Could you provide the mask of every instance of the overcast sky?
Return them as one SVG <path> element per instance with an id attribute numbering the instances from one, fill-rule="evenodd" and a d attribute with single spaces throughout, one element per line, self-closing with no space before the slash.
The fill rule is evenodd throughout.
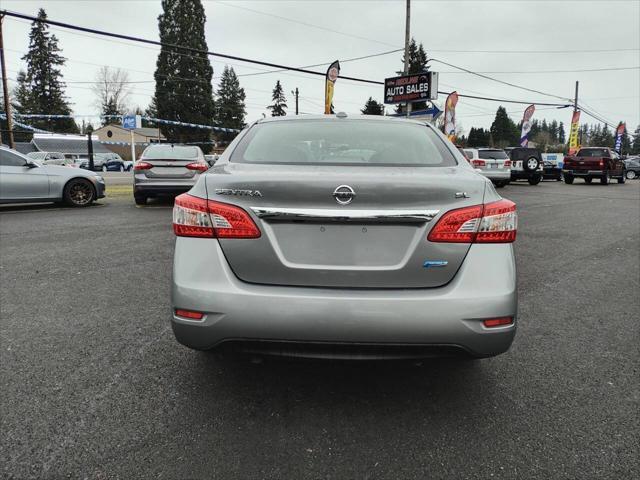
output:
<path id="1" fill-rule="evenodd" d="M 573 98 L 575 81 L 580 80 L 580 100 L 611 122 L 626 121 L 631 132 L 640 121 L 640 0 L 563 1 L 559 0 L 446 1 L 412 0 L 411 35 L 424 44 L 428 56 L 503 80 L 554 95 Z M 301 66 L 353 58 L 403 47 L 405 1 L 310 1 L 231 1 L 204 1 L 207 18 L 206 33 L 209 50 L 283 64 Z M 90 84 L 72 82 L 93 81 L 100 65 L 126 68 L 131 80 L 150 82 L 135 84 L 130 104 L 146 108 L 154 91 L 153 75 L 158 48 L 52 28 L 68 61 L 63 70 L 68 94 L 75 114 L 95 117 L 97 110 Z M 2 0 L 2 8 L 34 15 L 44 7 L 50 19 L 158 40 L 157 16 L 162 12 L 160 0 L 38 0 Z M 260 117 L 271 100 L 271 91 L 278 78 L 286 90 L 290 114 L 295 106 L 290 91 L 299 87 L 301 112 L 323 113 L 323 78 L 297 73 L 280 72 L 254 76 L 241 76 L 271 69 L 211 58 L 216 86 L 225 63 L 233 65 L 247 94 L 247 122 Z M 556 98 L 530 92 L 457 71 L 447 65 L 432 63 L 432 69 L 440 72 L 440 90 L 535 102 L 561 102 Z M 342 63 L 342 75 L 381 80 L 402 68 L 400 52 L 374 58 Z M 382 102 L 384 87 L 338 80 L 333 103 L 337 110 L 357 113 L 369 96 Z M 6 17 L 4 34 L 9 78 L 13 78 L 24 65 L 20 58 L 28 47 L 29 23 Z M 458 121 L 466 131 L 473 126 L 489 127 L 499 103 L 460 98 L 457 111 Z M 534 118 L 570 122 L 571 111 L 539 106 Z M 503 104 L 515 122 L 519 120 L 526 105 Z M 630 70 L 579 72 L 575 70 L 637 67 Z M 596 122 L 584 115 L 581 121 Z M 516 50 L 532 53 L 503 53 Z"/>

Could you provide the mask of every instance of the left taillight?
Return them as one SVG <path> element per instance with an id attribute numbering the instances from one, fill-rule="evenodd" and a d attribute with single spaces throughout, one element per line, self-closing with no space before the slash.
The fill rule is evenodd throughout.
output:
<path id="1" fill-rule="evenodd" d="M 150 163 L 142 161 L 139 161 L 135 163 L 134 168 L 133 166 L 134 171 L 138 171 L 147 170 L 153 168 L 153 165 Z"/>
<path id="2" fill-rule="evenodd" d="M 203 163 L 195 162 L 193 162 L 186 165 L 185 168 L 196 171 L 203 172 L 207 171 L 209 167 L 208 166 L 207 164 Z"/>
<path id="3" fill-rule="evenodd" d="M 515 241 L 517 230 L 517 220 L 516 205 L 509 200 L 503 199 L 498 201 L 482 205 L 478 205 L 452 210 L 444 214 L 431 230 L 427 238 L 427 241 L 443 243 L 510 243 Z"/>
<path id="4" fill-rule="evenodd" d="M 504 163 L 504 167 L 511 167 L 511 161 L 509 160 L 505 160 Z"/>
<path id="5" fill-rule="evenodd" d="M 187 194 L 183 194 L 175 198 L 173 213 L 173 223 L 174 233 L 178 236 L 220 238 L 258 238 L 262 234 L 247 212 L 241 208 L 236 206 L 204 199 Z"/>

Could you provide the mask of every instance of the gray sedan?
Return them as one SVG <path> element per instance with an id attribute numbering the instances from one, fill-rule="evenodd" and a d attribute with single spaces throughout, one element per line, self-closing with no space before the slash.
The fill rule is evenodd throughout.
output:
<path id="1" fill-rule="evenodd" d="M 95 173 L 69 167 L 50 165 L 43 165 L 37 161 L 27 157 L 14 150 L 1 146 L 0 151 L 0 203 L 24 203 L 57 202 L 62 201 L 71 206 L 78 207 L 87 206 L 97 199 L 105 196 L 105 186 L 103 178 Z"/>
<path id="2" fill-rule="evenodd" d="M 172 326 L 178 341 L 194 349 L 230 349 L 243 352 L 323 358 L 412 358 L 460 352 L 477 359 L 507 352 L 515 335 L 517 306 L 516 275 L 513 246 L 516 235 L 517 218 L 515 204 L 500 197 L 489 180 L 477 174 L 454 146 L 431 125 L 411 120 L 363 116 L 351 117 L 341 113 L 330 116 L 280 117 L 260 120 L 248 127 L 232 142 L 213 168 L 202 174 L 191 191 L 176 198 L 173 215 L 176 238 L 172 283 Z"/>

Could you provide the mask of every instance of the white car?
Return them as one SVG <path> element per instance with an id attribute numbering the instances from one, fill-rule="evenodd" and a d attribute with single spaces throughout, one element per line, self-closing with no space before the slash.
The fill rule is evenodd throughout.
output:
<path id="1" fill-rule="evenodd" d="M 505 151 L 501 149 L 491 148 L 465 148 L 464 151 L 473 167 L 483 175 L 492 181 L 497 188 L 503 187 L 509 183 L 511 178 L 511 161 Z"/>

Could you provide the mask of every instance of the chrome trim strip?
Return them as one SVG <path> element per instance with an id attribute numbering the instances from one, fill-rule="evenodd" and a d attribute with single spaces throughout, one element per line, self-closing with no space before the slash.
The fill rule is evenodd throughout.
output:
<path id="1" fill-rule="evenodd" d="M 274 220 L 297 220 L 320 221 L 353 221 L 394 222 L 425 223 L 431 221 L 439 212 L 439 210 L 395 210 L 391 209 L 385 210 L 381 209 L 377 210 L 369 209 L 329 209 L 295 208 L 257 207 L 250 207 L 253 212 L 260 218 Z"/>

